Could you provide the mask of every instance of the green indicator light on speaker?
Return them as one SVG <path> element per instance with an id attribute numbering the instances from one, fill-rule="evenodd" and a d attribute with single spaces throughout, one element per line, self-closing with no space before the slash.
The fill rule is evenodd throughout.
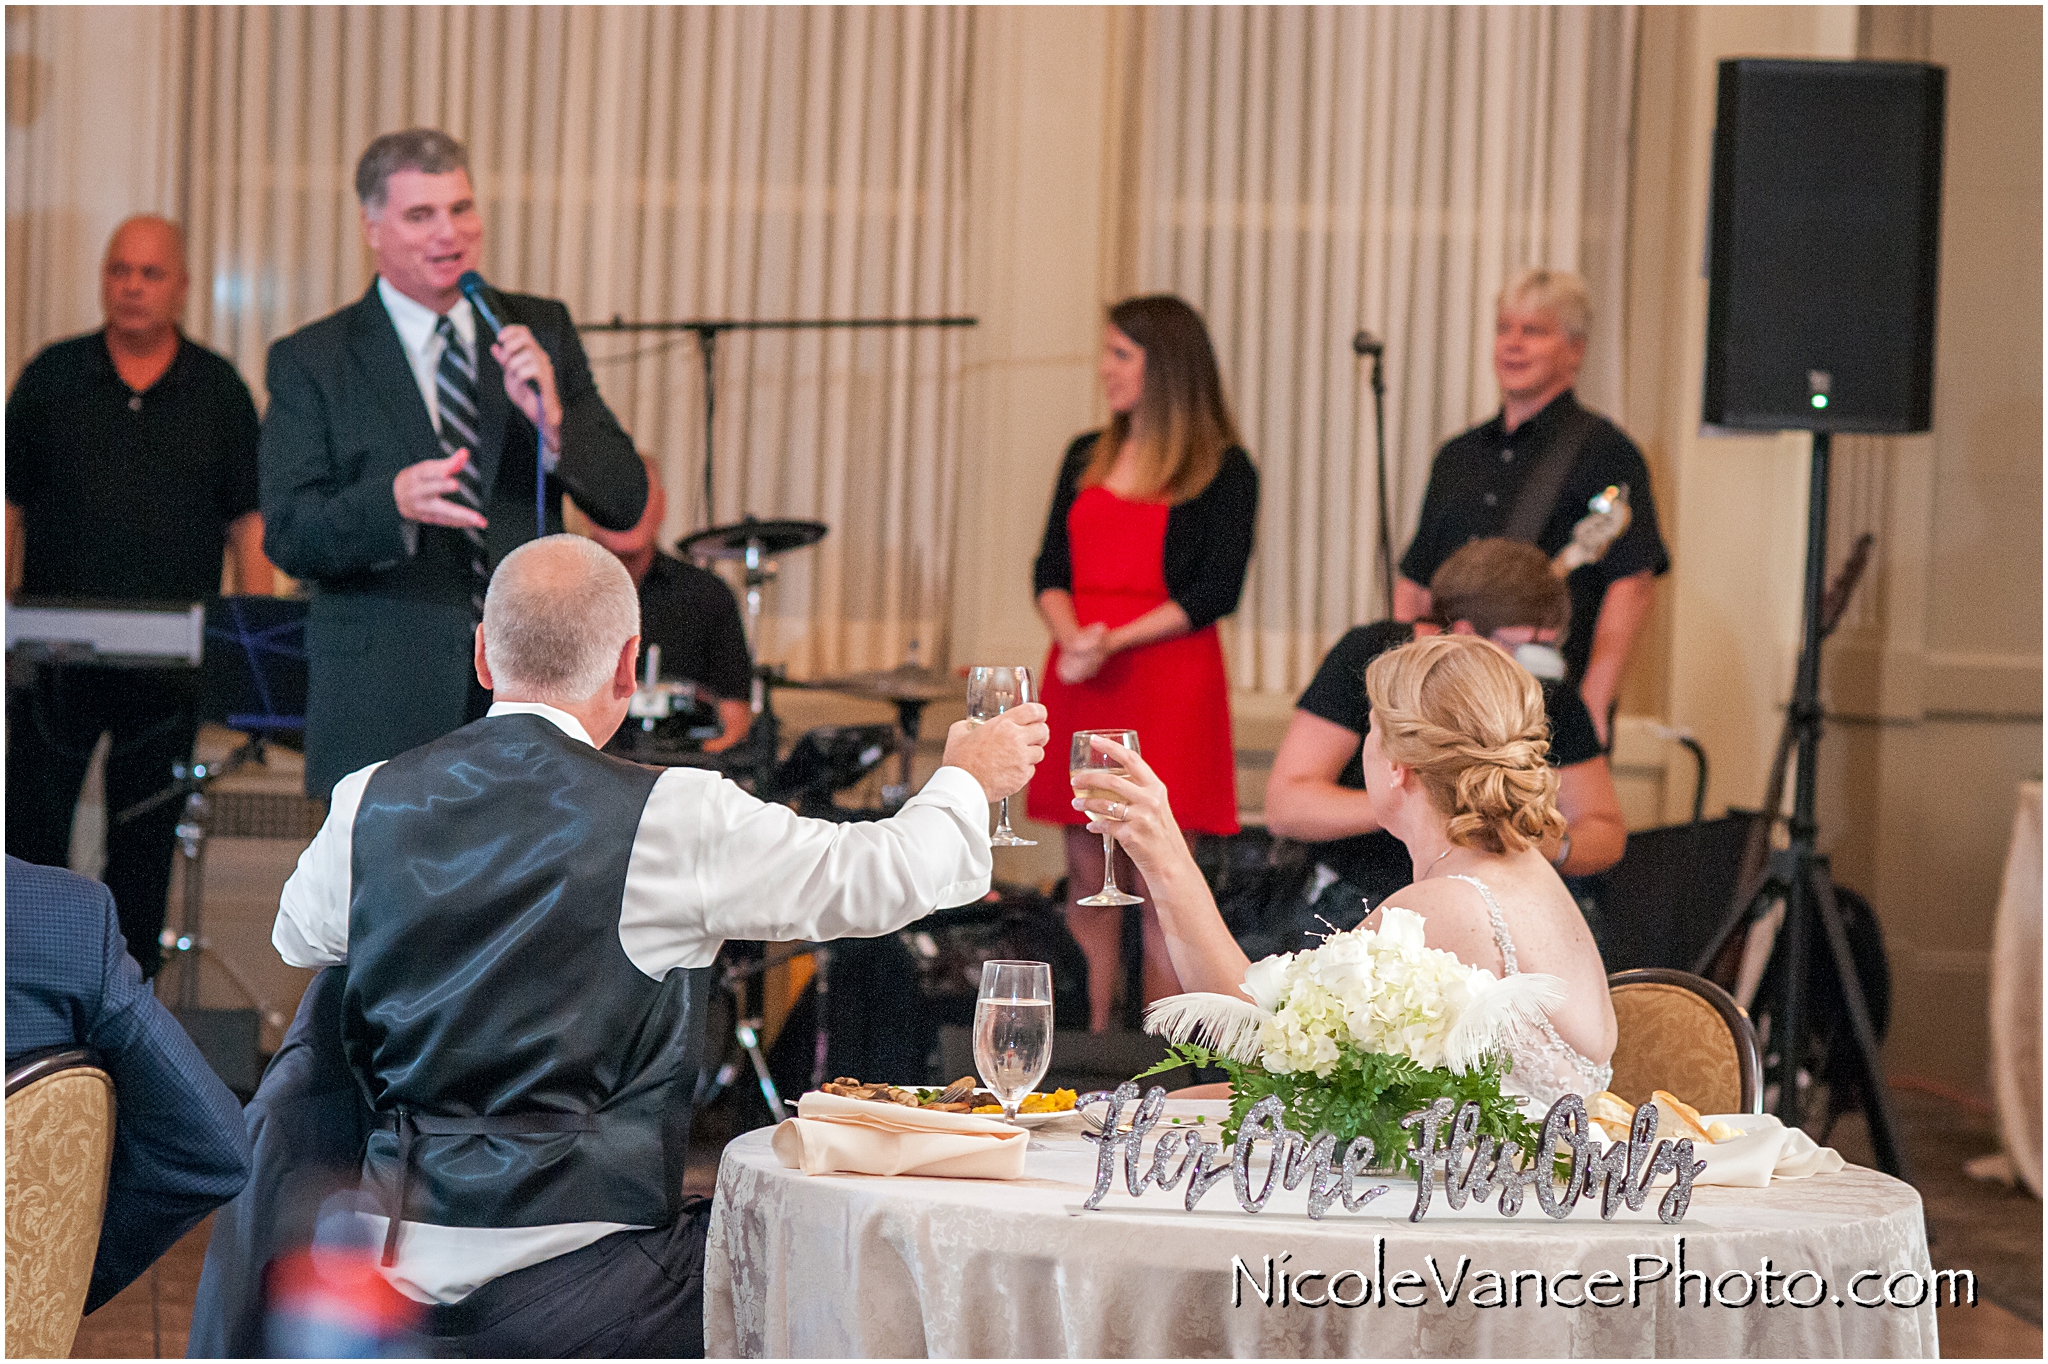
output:
<path id="1" fill-rule="evenodd" d="M 1823 409 L 1827 407 L 1828 401 L 1827 395 L 1818 393 L 1812 395 L 1811 400 L 1812 406 L 1816 409 Z"/>

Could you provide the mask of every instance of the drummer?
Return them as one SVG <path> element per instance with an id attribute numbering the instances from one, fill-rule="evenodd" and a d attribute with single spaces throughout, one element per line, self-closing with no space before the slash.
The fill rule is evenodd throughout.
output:
<path id="1" fill-rule="evenodd" d="M 642 456 L 650 486 L 646 508 L 638 523 L 627 531 L 610 531 L 593 524 L 589 535 L 620 558 L 638 586 L 642 623 L 641 677 L 645 675 L 646 651 L 651 645 L 660 647 L 660 673 L 664 679 L 693 681 L 715 698 L 723 734 L 703 746 L 706 752 L 720 752 L 745 738 L 750 728 L 751 661 L 737 600 L 729 586 L 716 574 L 656 550 L 665 508 L 665 493 L 655 461 Z"/>

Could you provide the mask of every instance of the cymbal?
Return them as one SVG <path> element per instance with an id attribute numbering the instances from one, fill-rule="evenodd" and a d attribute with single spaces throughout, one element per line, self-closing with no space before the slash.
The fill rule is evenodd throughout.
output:
<path id="1" fill-rule="evenodd" d="M 831 691 L 891 702 L 929 702 L 952 694 L 963 684 L 948 672 L 905 664 L 893 669 L 873 671 L 814 680 L 806 684 L 810 689 Z"/>
<path id="2" fill-rule="evenodd" d="M 685 556 L 700 560 L 740 559 L 746 556 L 750 544 L 757 544 L 762 555 L 775 555 L 814 544 L 827 533 L 827 526 L 821 522 L 786 519 L 762 520 L 749 516 L 739 522 L 703 530 L 677 541 L 676 549 Z"/>

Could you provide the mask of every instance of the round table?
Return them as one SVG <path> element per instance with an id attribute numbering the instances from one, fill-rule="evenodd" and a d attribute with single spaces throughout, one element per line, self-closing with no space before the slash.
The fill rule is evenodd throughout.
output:
<path id="1" fill-rule="evenodd" d="M 1266 1211 L 1245 1214 L 1226 1179 L 1187 1213 L 1180 1191 L 1131 1199 L 1120 1181 L 1096 1212 L 1079 1207 L 1094 1186 L 1095 1150 L 1073 1118 L 1034 1132 L 1025 1177 L 1017 1182 L 806 1175 L 781 1166 L 763 1129 L 734 1140 L 723 1153 L 705 1263 L 706 1345 L 710 1356 L 1938 1356 L 1932 1278 L 1920 1198 L 1909 1185 L 1861 1167 L 1763 1189 L 1697 1187 L 1684 1223 L 1668 1227 L 1655 1219 L 1655 1200 L 1604 1223 L 1590 1201 L 1563 1221 L 1544 1216 L 1531 1197 L 1515 1219 L 1469 1205 L 1452 1211 L 1439 1191 L 1423 1221 L 1410 1222 L 1414 1181 L 1388 1180 L 1389 1193 L 1355 1214 L 1339 1206 L 1310 1221 L 1303 1196 L 1276 1189 Z M 1656 1257 L 1675 1268 L 1676 1238 L 1684 1238 L 1684 1269 L 1704 1272 L 1726 1305 L 1702 1306 L 1698 1279 L 1688 1279 L 1684 1306 L 1674 1304 L 1674 1271 L 1626 1303 L 1632 1256 Z M 1826 1280 L 1817 1305 L 1735 1306 L 1757 1285 L 1765 1258 L 1778 1276 L 1810 1271 Z M 1359 1298 L 1367 1282 L 1387 1283 L 1397 1303 L 1303 1306 L 1292 1296 L 1300 1275 L 1317 1301 L 1345 1269 L 1359 1274 L 1337 1282 L 1337 1298 Z M 1817 1295 L 1813 1276 L 1774 1278 L 1766 1292 L 1803 1301 Z M 1594 1286 L 1595 1299 L 1623 1300 L 1620 1306 L 1541 1303 L 1577 1298 L 1603 1269 L 1621 1286 Z M 1918 1305 L 1864 1307 L 1901 1271 L 1893 1296 Z M 1507 1289 L 1505 1306 L 1485 1284 L 1489 1270 Z M 1654 1258 L 1635 1263 L 1639 1278 L 1656 1275 Z M 1288 1305 L 1281 1305 L 1278 1276 L 1289 1275 Z"/>

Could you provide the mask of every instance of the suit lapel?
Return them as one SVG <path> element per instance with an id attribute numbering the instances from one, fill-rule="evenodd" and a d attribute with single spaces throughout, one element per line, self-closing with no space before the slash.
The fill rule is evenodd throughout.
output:
<path id="1" fill-rule="evenodd" d="M 364 299 L 355 306 L 349 340 L 351 354 L 365 376 L 367 387 L 382 407 L 401 445 L 392 472 L 422 460 L 441 456 L 439 442 L 402 343 L 373 282 Z"/>

